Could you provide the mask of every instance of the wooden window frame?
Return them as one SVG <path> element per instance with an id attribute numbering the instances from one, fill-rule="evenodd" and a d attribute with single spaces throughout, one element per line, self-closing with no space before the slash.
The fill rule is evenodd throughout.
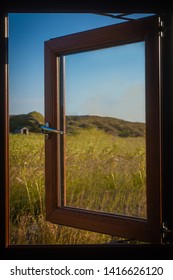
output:
<path id="1" fill-rule="evenodd" d="M 45 1 L 43 6 L 40 2 L 31 0 L 19 1 L 20 0 L 11 1 L 7 0 L 1 5 L 0 22 L 0 38 L 1 42 L 0 47 L 0 123 L 1 130 L 0 145 L 0 164 L 1 168 L 0 185 L 1 190 L 0 203 L 1 222 L 0 231 L 0 256 L 2 260 L 15 260 L 22 256 L 22 259 L 46 259 L 51 256 L 51 259 L 100 259 L 135 259 L 139 258 L 147 260 L 152 259 L 157 260 L 172 259 L 172 244 L 173 238 L 168 238 L 168 244 L 140 244 L 135 245 L 110 243 L 112 244 L 74 245 L 36 245 L 38 246 L 31 245 L 13 246 L 9 244 L 9 149 L 8 145 L 9 123 L 8 98 L 8 39 L 6 36 L 6 31 L 8 19 L 8 13 L 62 13 L 66 12 L 97 13 L 103 12 L 146 13 L 150 12 L 158 14 L 164 22 L 166 29 L 165 35 L 162 39 L 160 51 L 161 57 L 161 63 L 159 83 L 161 83 L 161 166 L 162 198 L 161 197 L 162 211 L 162 220 L 168 222 L 169 226 L 173 228 L 173 213 L 172 208 L 173 186 L 173 174 L 171 166 L 173 166 L 173 133 L 171 133 L 173 125 L 173 100 L 172 96 L 173 88 L 173 81 L 172 77 L 173 69 L 173 54 L 172 50 L 173 44 L 173 24 L 172 3 L 169 4 L 165 2 L 165 5 L 151 2 L 150 3 L 131 1 L 109 1 L 102 1 L 99 5 L 91 1 L 83 1 L 79 3 L 72 1 Z"/>
<path id="2" fill-rule="evenodd" d="M 45 141 L 46 163 L 45 174 L 46 196 L 46 216 L 48 221 L 59 224 L 113 235 L 155 243 L 161 243 L 161 217 L 160 213 L 161 205 L 161 190 L 160 171 L 161 169 L 160 156 L 160 100 L 159 77 L 159 48 L 158 17 L 153 17 L 145 19 L 119 24 L 74 34 L 53 39 L 45 42 L 45 121 L 52 127 L 58 130 L 65 130 L 65 123 L 63 95 L 64 82 L 63 65 L 63 58 L 65 55 L 94 50 L 144 41 L 145 45 L 146 89 L 146 156 L 147 182 L 146 186 L 147 208 L 147 219 L 104 213 L 65 206 L 65 198 L 63 195 L 65 188 L 65 161 L 64 157 L 65 145 L 65 135 L 53 134 Z"/>

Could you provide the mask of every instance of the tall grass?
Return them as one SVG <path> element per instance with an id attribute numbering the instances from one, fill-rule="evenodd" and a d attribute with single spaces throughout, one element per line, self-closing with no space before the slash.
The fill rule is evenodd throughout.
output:
<path id="1" fill-rule="evenodd" d="M 146 218 L 146 193 L 145 146 L 145 139 L 132 137 L 124 138 L 116 137 L 95 129 L 91 129 L 87 130 L 81 130 L 78 135 L 67 136 L 67 205 L 88 209 L 141 217 Z"/>
<path id="2" fill-rule="evenodd" d="M 89 209 L 142 217 L 146 217 L 145 198 L 145 145 L 144 138 L 119 138 L 94 129 L 88 130 L 84 129 L 75 134 L 67 135 L 67 150 L 66 154 L 67 168 L 67 205 Z M 45 221 L 44 162 L 44 136 L 39 134 L 21 135 L 14 135 L 10 134 L 10 240 L 11 244 L 85 244 L 104 243 L 110 241 L 111 236 L 52 224 Z"/>

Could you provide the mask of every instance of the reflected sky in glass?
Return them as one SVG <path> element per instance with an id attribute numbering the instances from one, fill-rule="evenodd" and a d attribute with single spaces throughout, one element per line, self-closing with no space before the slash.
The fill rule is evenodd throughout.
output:
<path id="1" fill-rule="evenodd" d="M 131 44 L 78 54 L 66 56 L 66 115 L 90 115 L 109 116 L 131 121 L 141 122 L 145 122 L 145 54 L 144 52 L 145 42 L 140 42 Z"/>

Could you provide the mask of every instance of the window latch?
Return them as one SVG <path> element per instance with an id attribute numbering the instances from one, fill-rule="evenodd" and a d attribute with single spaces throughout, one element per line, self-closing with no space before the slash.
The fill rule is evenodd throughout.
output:
<path id="1" fill-rule="evenodd" d="M 43 133 L 47 135 L 48 137 L 50 135 L 48 134 L 61 134 L 62 135 L 66 133 L 66 132 L 62 130 L 58 130 L 54 128 L 49 127 L 49 123 L 47 123 L 43 126 L 41 126 L 42 132 Z M 47 136 L 47 140 L 48 138 Z"/>

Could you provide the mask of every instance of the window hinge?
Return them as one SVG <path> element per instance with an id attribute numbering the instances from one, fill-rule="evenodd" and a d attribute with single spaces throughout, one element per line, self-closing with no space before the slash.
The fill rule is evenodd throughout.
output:
<path id="1" fill-rule="evenodd" d="M 161 19 L 159 22 L 159 37 L 164 37 L 165 35 L 165 26 L 163 21 Z"/>
<path id="2" fill-rule="evenodd" d="M 162 242 L 165 243 L 173 243 L 173 228 L 171 227 L 170 226 L 168 222 L 163 222 L 162 225 L 162 231 L 161 229 L 162 235 Z"/>
<path id="3" fill-rule="evenodd" d="M 159 33 L 159 37 L 163 38 L 164 36 L 165 38 L 165 35 L 169 27 L 164 24 L 166 23 L 162 20 L 160 20 L 159 23 L 159 29 L 158 27 Z"/>

